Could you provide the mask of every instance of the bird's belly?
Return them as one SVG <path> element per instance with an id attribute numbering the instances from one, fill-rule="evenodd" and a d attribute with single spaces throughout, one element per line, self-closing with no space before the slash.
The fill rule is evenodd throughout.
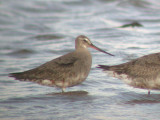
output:
<path id="1" fill-rule="evenodd" d="M 117 74 L 116 72 L 112 71 L 106 71 L 106 73 L 110 76 L 123 80 L 126 84 L 131 85 L 132 80 L 128 75 L 124 74 Z"/>
<path id="2" fill-rule="evenodd" d="M 81 60 L 79 60 L 74 66 L 72 70 L 71 71 L 67 71 L 67 73 L 62 77 L 63 79 L 55 81 L 55 85 L 62 88 L 71 87 L 79 84 L 83 82 L 87 77 L 90 71 L 91 66 L 91 62 L 90 61 L 92 60 L 85 60 L 87 61 Z"/>
<path id="3" fill-rule="evenodd" d="M 81 83 L 86 79 L 87 75 L 80 73 L 82 74 L 77 74 L 76 76 L 72 76 L 68 77 L 63 80 L 57 81 L 55 81 L 55 85 L 58 87 L 62 88 L 71 87 Z"/>
<path id="4" fill-rule="evenodd" d="M 54 84 L 55 84 L 53 80 L 44 79 L 44 80 L 39 81 L 41 82 L 37 82 L 42 85 L 49 86 L 54 86 Z"/>
<path id="5" fill-rule="evenodd" d="M 154 79 L 148 80 L 148 83 L 147 83 L 150 89 L 156 89 L 154 90 L 158 89 L 156 90 L 160 89 L 160 78 L 156 78 L 158 79 Z"/>
<path id="6" fill-rule="evenodd" d="M 107 72 L 110 76 L 115 77 L 122 80 L 127 84 L 131 86 L 136 88 L 149 89 L 160 89 L 160 76 L 156 78 L 150 78 L 146 77 L 148 78 L 140 77 L 132 77 L 126 74 L 117 74 L 116 72 L 112 71 L 107 71 Z"/>
<path id="7" fill-rule="evenodd" d="M 81 73 L 79 74 L 78 74 L 74 77 L 73 77 L 68 78 L 67 82 L 68 80 L 68 87 L 70 87 L 81 83 L 85 80 L 88 75 L 89 74 Z"/>
<path id="8" fill-rule="evenodd" d="M 139 77 L 135 78 L 128 77 L 122 80 L 127 84 L 136 88 L 149 89 L 156 89 L 154 90 L 158 89 L 156 90 L 160 89 L 160 79 L 145 78 L 141 77 L 143 78 Z"/>

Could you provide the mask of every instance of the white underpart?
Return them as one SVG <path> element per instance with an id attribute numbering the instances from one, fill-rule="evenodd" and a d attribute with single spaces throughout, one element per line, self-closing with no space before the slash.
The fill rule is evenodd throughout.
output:
<path id="1" fill-rule="evenodd" d="M 148 81 L 147 85 L 148 84 L 150 88 L 152 88 L 157 84 L 157 85 L 160 84 L 159 82 L 158 84 L 157 81 L 149 80 L 151 81 Z"/>
<path id="2" fill-rule="evenodd" d="M 147 81 L 149 82 L 148 85 L 149 83 L 151 87 L 154 87 L 156 84 L 156 86 L 160 86 L 160 80 L 159 75 L 154 82 L 154 80 Z"/>
<path id="3" fill-rule="evenodd" d="M 64 88 L 68 86 L 69 85 L 68 82 L 58 81 L 55 82 L 56 86 L 58 86 Z"/>
<path id="4" fill-rule="evenodd" d="M 82 74 L 78 74 L 76 77 L 72 77 L 68 78 L 68 81 L 70 81 L 70 83 L 75 84 L 80 83 L 87 77 L 85 75 L 81 73 Z"/>
<path id="5" fill-rule="evenodd" d="M 124 74 L 117 74 L 116 72 L 112 71 L 104 71 L 110 76 L 115 77 L 124 81 L 126 84 L 131 85 L 132 84 L 132 80 L 128 75 Z"/>
<path id="6" fill-rule="evenodd" d="M 136 87 L 142 84 L 143 85 L 141 82 L 141 81 L 136 80 L 136 78 L 134 79 L 130 77 L 128 76 L 130 75 L 124 74 L 117 74 L 116 72 L 112 71 L 104 71 L 110 76 L 115 77 L 119 79 L 122 79 L 125 83 L 134 87 Z M 149 87 L 147 88 L 154 89 L 159 89 L 160 87 L 160 78 L 158 75 L 157 79 L 150 79 L 145 81 L 146 83 L 145 84 Z"/>
<path id="7" fill-rule="evenodd" d="M 69 78 L 64 81 L 56 81 L 55 84 L 60 87 L 67 87 L 72 83 L 77 83 L 79 80 L 81 76 L 80 74 L 75 77 L 67 77 Z"/>
<path id="8" fill-rule="evenodd" d="M 160 85 L 160 78 L 157 78 L 156 81 L 157 84 Z"/>
<path id="9" fill-rule="evenodd" d="M 51 85 L 53 83 L 49 80 L 46 79 L 42 81 L 42 84 L 45 85 Z"/>

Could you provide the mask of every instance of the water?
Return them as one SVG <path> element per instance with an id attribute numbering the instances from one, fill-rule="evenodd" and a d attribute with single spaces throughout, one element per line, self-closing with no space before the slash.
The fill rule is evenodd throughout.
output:
<path id="1" fill-rule="evenodd" d="M 155 52 L 159 52 L 159 45 L 160 9 L 160 1 L 158 0 L 106 0 L 22 0 L 1 0 L 0 3 L 0 82 L 0 119 L 3 120 L 72 120 L 149 120 L 158 120 L 160 117 L 159 111 L 160 99 L 160 95 L 159 91 L 151 91 L 151 96 L 147 96 L 147 91 L 139 89 L 133 88 L 125 84 L 120 80 L 108 76 L 95 66 L 99 64 L 105 64 L 110 65 L 123 63 L 131 59 Z M 12 78 L 8 77 L 8 73 L 24 71 L 33 68 L 59 56 L 65 54 L 74 50 L 74 38 L 81 34 L 88 36 L 95 45 L 117 56 L 114 57 L 105 55 L 94 50 L 91 50 L 93 57 L 92 69 L 86 81 L 80 85 L 67 89 L 67 93 L 63 94 L 60 94 L 60 89 L 43 86 L 27 82 L 23 82 L 17 81 Z M 141 23 L 144 27 L 132 28 L 116 28 L 122 25 L 136 20 Z"/>

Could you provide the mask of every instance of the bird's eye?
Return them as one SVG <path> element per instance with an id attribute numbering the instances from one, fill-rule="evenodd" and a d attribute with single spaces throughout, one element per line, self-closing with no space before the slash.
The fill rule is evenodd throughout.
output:
<path id="1" fill-rule="evenodd" d="M 88 40 L 86 39 L 83 40 L 88 43 Z"/>

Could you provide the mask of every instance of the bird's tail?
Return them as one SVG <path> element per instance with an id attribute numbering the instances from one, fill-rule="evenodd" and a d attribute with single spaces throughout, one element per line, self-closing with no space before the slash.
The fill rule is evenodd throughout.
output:
<path id="1" fill-rule="evenodd" d="M 9 77 L 13 77 L 17 80 L 24 81 L 26 80 L 24 75 L 23 72 L 21 73 L 11 73 L 10 72 Z"/>
<path id="2" fill-rule="evenodd" d="M 128 79 L 129 77 L 126 73 L 126 72 L 123 66 L 120 65 L 116 66 L 118 65 L 114 66 L 108 66 L 104 65 L 100 65 L 96 68 L 99 68 L 103 69 L 104 73 L 105 72 L 110 76 L 115 77 L 121 79 Z"/>
<path id="3" fill-rule="evenodd" d="M 100 68 L 104 70 L 110 70 L 110 66 L 104 65 L 98 65 L 98 67 L 96 68 Z"/>

